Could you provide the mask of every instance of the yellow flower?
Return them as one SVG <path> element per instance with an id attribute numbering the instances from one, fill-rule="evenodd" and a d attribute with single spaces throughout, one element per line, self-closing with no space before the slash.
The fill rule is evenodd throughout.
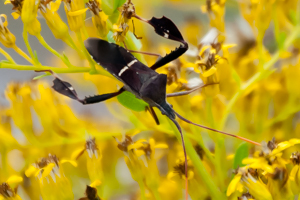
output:
<path id="1" fill-rule="evenodd" d="M 109 31 L 107 27 L 108 17 L 101 9 L 101 2 L 98 0 L 91 0 L 87 3 L 86 4 L 92 13 L 93 17 L 92 18 L 93 23 L 96 28 L 99 35 L 103 38 L 107 35 L 108 31 Z"/>
<path id="2" fill-rule="evenodd" d="M 272 174 L 274 173 L 276 168 L 280 168 L 286 165 L 288 163 L 282 157 L 281 159 L 282 153 L 282 151 L 290 147 L 300 143 L 300 139 L 290 139 L 292 140 L 282 142 L 278 144 L 275 143 L 274 138 L 273 140 L 268 142 L 268 144 L 264 143 L 262 143 L 262 150 L 261 152 L 257 152 L 255 153 L 255 157 L 251 158 L 247 158 L 242 161 L 243 165 L 244 164 L 250 165 L 248 166 L 255 169 L 261 169 L 265 171 L 265 173 L 269 173 Z"/>
<path id="3" fill-rule="evenodd" d="M 24 1 L 25 0 L 5 0 L 4 4 L 6 5 L 7 4 L 12 4 L 13 6 L 12 10 L 14 10 L 16 11 L 12 13 L 12 17 L 13 15 L 14 19 L 18 19 L 19 18 L 21 14 L 22 8 Z"/>
<path id="4" fill-rule="evenodd" d="M 21 14 L 21 17 L 24 24 L 29 24 L 36 20 L 37 14 L 38 9 L 40 1 L 38 0 L 24 0 L 23 2 Z"/>
<path id="5" fill-rule="evenodd" d="M 299 168 L 300 162 L 300 154 L 299 152 L 295 152 L 294 154 L 293 152 L 290 158 L 290 159 L 294 165 L 290 173 L 289 179 L 290 185 L 291 183 L 291 188 L 294 194 L 296 195 L 300 193 L 300 166 Z"/>
<path id="6" fill-rule="evenodd" d="M 49 154 L 48 157 L 42 159 L 38 162 L 29 167 L 25 172 L 25 176 L 29 177 L 33 176 L 38 177 L 42 196 L 44 200 L 51 200 L 60 199 L 65 200 L 74 199 L 72 190 L 71 185 L 69 181 L 65 175 L 61 164 L 68 162 L 72 164 L 73 166 L 77 166 L 76 162 L 69 160 L 63 160 L 59 161 L 57 157 L 54 155 Z"/>
<path id="7" fill-rule="evenodd" d="M 57 0 L 56 2 L 53 2 L 45 0 L 41 0 L 39 9 L 41 14 L 42 14 L 45 19 L 48 26 L 52 32 L 54 36 L 58 39 L 61 39 L 65 41 L 66 42 L 67 37 L 69 34 L 68 30 L 69 31 L 68 27 L 62 20 L 57 12 L 61 2 L 61 0 Z"/>
<path id="8" fill-rule="evenodd" d="M 214 27 L 223 32 L 225 31 L 224 20 L 225 8 L 225 4 L 226 0 L 212 0 L 208 1 L 208 0 L 206 1 L 206 5 L 200 7 L 203 13 L 207 13 L 210 19 L 210 23 L 211 27 Z"/>
<path id="9" fill-rule="evenodd" d="M 135 9 L 133 3 L 130 1 L 129 1 L 123 5 L 119 10 L 121 12 L 118 19 L 117 24 L 114 24 L 113 26 L 113 30 L 114 32 L 113 37 L 117 44 L 118 43 L 123 43 L 126 35 L 129 30 L 129 26 L 128 23 L 132 16 L 135 15 Z"/>
<path id="10" fill-rule="evenodd" d="M 0 185 L 0 200 L 8 199 L 11 200 L 21 200 L 20 196 L 16 194 L 16 190 L 17 187 L 16 185 L 22 182 L 23 180 L 23 178 L 19 176 L 10 176 L 7 181 L 1 184 Z M 11 186 L 11 185 L 15 185 L 15 186 L 16 188 L 12 189 Z"/>
<path id="11" fill-rule="evenodd" d="M 99 181 L 103 183 L 104 182 L 103 178 L 103 172 L 101 160 L 102 160 L 102 154 L 99 149 L 95 141 L 95 138 L 90 138 L 86 141 L 85 146 L 83 149 L 81 148 L 75 151 L 72 155 L 72 160 L 77 159 L 84 153 L 86 153 L 87 163 L 87 171 L 89 175 L 89 177 L 92 182 Z M 99 187 L 100 184 L 96 186 L 93 186 L 98 189 L 99 194 L 102 196 L 103 190 L 101 187 Z"/>
<path id="12" fill-rule="evenodd" d="M 8 26 L 7 17 L 6 15 L 2 14 L 0 16 L 0 41 L 5 47 L 10 48 L 14 47 L 15 45 L 16 40 L 15 36 L 11 33 L 7 27 Z"/>
<path id="13" fill-rule="evenodd" d="M 167 179 L 172 179 L 174 177 L 179 175 L 180 178 L 184 180 L 185 180 L 185 162 L 183 157 L 182 159 L 178 159 L 176 160 L 176 164 L 173 168 L 173 171 L 169 172 L 167 177 L 169 178 Z M 187 168 L 188 180 L 195 178 L 194 177 L 194 168 L 191 161 L 189 159 L 188 162 L 188 170 Z"/>
<path id="14" fill-rule="evenodd" d="M 64 5 L 65 11 L 67 15 L 68 23 L 71 30 L 75 32 L 79 31 L 84 25 L 85 13 L 88 8 L 85 8 L 85 6 L 84 1 L 80 0 L 76 0 L 72 1 L 64 0 Z"/>
<path id="15" fill-rule="evenodd" d="M 267 179 L 268 177 L 268 181 L 267 186 L 271 194 L 272 194 L 273 200 L 288 200 L 293 199 L 294 196 L 291 190 L 290 183 L 288 180 L 289 177 L 288 172 L 285 168 L 276 168 L 274 173 L 272 174 L 268 174 Z"/>
<path id="16" fill-rule="evenodd" d="M 229 196 L 233 195 L 235 193 L 241 194 L 246 190 L 256 199 L 268 200 L 272 200 L 272 196 L 270 192 L 268 190 L 266 186 L 258 177 L 257 171 L 252 169 L 247 168 L 249 167 L 244 167 L 242 168 L 238 168 L 236 174 L 230 183 L 228 187 L 226 195 Z"/>
<path id="17" fill-rule="evenodd" d="M 22 7 L 21 14 L 21 18 L 23 22 L 25 27 L 29 34 L 36 36 L 40 34 L 41 30 L 41 26 L 37 18 L 37 13 L 40 2 L 39 0 L 24 0 Z"/>

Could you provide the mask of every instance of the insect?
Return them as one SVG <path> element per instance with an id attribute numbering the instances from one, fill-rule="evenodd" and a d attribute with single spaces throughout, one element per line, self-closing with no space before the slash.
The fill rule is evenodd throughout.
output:
<path id="1" fill-rule="evenodd" d="M 179 92 L 166 95 L 167 75 L 157 73 L 155 70 L 176 59 L 188 50 L 188 44 L 183 38 L 180 32 L 174 23 L 168 18 L 163 16 L 162 18 L 153 18 L 149 20 L 141 19 L 152 26 L 153 26 L 157 34 L 165 38 L 176 41 L 181 43 L 181 45 L 173 51 L 157 61 L 150 67 L 146 66 L 134 57 L 130 52 L 130 51 L 116 44 L 108 42 L 104 40 L 95 38 L 90 38 L 85 41 L 85 46 L 92 58 L 117 79 L 121 81 L 124 85 L 119 91 L 112 93 L 98 95 L 91 97 L 80 99 L 71 84 L 62 80 L 56 76 L 53 87 L 56 91 L 77 101 L 83 104 L 91 104 L 101 102 L 117 96 L 126 91 L 134 94 L 136 98 L 141 99 L 147 103 L 148 105 L 147 109 L 154 118 L 157 124 L 160 124 L 153 108 L 154 107 L 158 108 L 162 114 L 167 116 L 176 126 L 181 135 L 181 139 L 185 156 L 186 200 L 188 196 L 187 187 L 187 158 L 183 136 L 181 128 L 177 121 L 175 120 L 176 116 L 180 119 L 188 123 L 213 131 L 241 139 L 248 142 L 258 145 L 260 144 L 241 137 L 220 131 L 194 123 L 184 118 L 176 112 L 166 100 L 167 97 L 179 96 L 188 94 L 200 88 L 198 87 L 188 91 Z"/>

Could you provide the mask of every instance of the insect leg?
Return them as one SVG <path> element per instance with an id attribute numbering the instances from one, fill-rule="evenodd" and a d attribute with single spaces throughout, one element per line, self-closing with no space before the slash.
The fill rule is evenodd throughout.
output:
<path id="1" fill-rule="evenodd" d="M 160 125 L 160 123 L 156 114 L 154 110 L 153 111 L 153 107 L 149 106 L 145 108 L 147 109 L 145 110 L 148 110 L 150 114 L 151 114 L 155 121 L 157 125 Z"/>
<path id="2" fill-rule="evenodd" d="M 131 50 L 128 49 L 124 41 L 123 43 L 126 50 L 132 53 L 138 53 L 147 55 L 161 57 L 159 54 L 152 53 L 139 51 Z"/>
<path id="3" fill-rule="evenodd" d="M 91 97 L 87 97 L 83 99 L 80 99 L 77 94 L 77 93 L 70 83 L 67 82 L 60 79 L 55 73 L 50 70 L 42 70 L 36 72 L 47 72 L 52 74 L 55 78 L 53 81 L 53 85 L 52 88 L 59 93 L 63 95 L 78 101 L 79 102 L 85 105 L 86 104 L 91 104 L 101 102 L 116 96 L 120 94 L 124 91 L 125 91 L 124 88 L 122 88 L 118 91 L 113 93 L 109 93 L 105 94 L 97 95 Z"/>
<path id="4" fill-rule="evenodd" d="M 182 145 L 184 153 L 185 161 L 185 199 L 187 200 L 188 198 L 188 171 L 187 156 L 185 144 L 183 134 L 180 126 L 176 120 L 169 117 L 169 119 L 171 119 L 176 126 L 179 132 L 181 137 Z"/>
<path id="5" fill-rule="evenodd" d="M 211 85 L 217 84 L 219 83 L 209 83 L 211 84 L 207 84 L 199 86 L 198 86 L 190 90 L 186 91 L 177 92 L 168 94 L 166 94 L 166 97 L 173 97 L 186 95 L 191 93 L 201 88 Z"/>
<path id="6" fill-rule="evenodd" d="M 97 95 L 91 97 L 87 97 L 80 101 L 81 103 L 85 105 L 87 104 L 91 104 L 101 102 L 107 100 L 116 96 L 120 94 L 125 91 L 122 87 L 119 91 L 113 93 L 109 93 L 105 94 Z"/>
<path id="7" fill-rule="evenodd" d="M 135 33 L 135 29 L 134 22 L 132 19 L 133 31 L 133 33 L 137 40 L 138 39 L 142 39 L 142 37 L 138 37 Z"/>
<path id="8" fill-rule="evenodd" d="M 174 111 L 177 117 L 182 120 L 190 124 L 206 129 L 211 131 L 216 132 L 229 136 L 237 138 L 249 143 L 259 146 L 261 146 L 261 144 L 243 137 L 235 135 L 221 131 L 211 128 L 198 124 L 194 123 L 178 114 L 178 113 Z"/>

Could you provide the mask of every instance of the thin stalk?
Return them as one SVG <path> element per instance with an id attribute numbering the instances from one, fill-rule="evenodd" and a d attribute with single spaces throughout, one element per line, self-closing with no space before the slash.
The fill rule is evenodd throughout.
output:
<path id="1" fill-rule="evenodd" d="M 11 56 L 4 50 L 0 47 L 0 53 L 4 55 L 7 60 L 11 63 L 15 63 L 15 62 Z"/>
<path id="2" fill-rule="evenodd" d="M 153 193 L 155 200 L 161 200 L 161 198 L 157 188 L 153 188 L 155 189 L 151 189 L 151 190 Z"/>
<path id="3" fill-rule="evenodd" d="M 15 46 L 12 48 L 20 55 L 29 62 L 29 63 L 34 64 L 33 60 L 24 52 L 19 48 L 20 47 Z"/>
<path id="4" fill-rule="evenodd" d="M 141 195 L 141 199 L 144 200 L 146 200 L 145 187 L 144 183 L 141 181 L 138 182 L 140 189 Z"/>
<path id="5" fill-rule="evenodd" d="M 41 35 L 38 35 L 36 36 L 39 41 L 46 49 L 59 58 L 64 62 L 67 67 L 73 67 L 72 65 L 65 57 L 58 53 L 58 52 L 48 45 L 48 44 Z"/>
<path id="6" fill-rule="evenodd" d="M 79 55 L 84 56 L 83 52 L 77 48 L 77 47 L 70 35 L 68 33 L 67 40 L 71 47 L 77 51 Z"/>
<path id="7" fill-rule="evenodd" d="M 83 51 L 83 52 L 89 63 L 91 68 L 91 72 L 90 73 L 92 74 L 96 72 L 96 70 L 94 62 L 89 54 L 86 49 L 84 45 L 80 31 L 78 31 L 77 30 L 76 35 L 80 44 L 80 46 Z"/>
<path id="8" fill-rule="evenodd" d="M 27 27 L 25 23 L 23 27 L 23 31 L 22 35 L 24 40 L 24 42 L 30 55 L 33 62 L 33 64 L 38 65 L 40 65 L 39 61 L 37 59 L 34 55 L 28 40 Z"/>
<path id="9" fill-rule="evenodd" d="M 281 50 L 278 50 L 272 57 L 268 62 L 264 64 L 262 70 L 253 75 L 254 76 L 247 81 L 247 82 L 242 85 L 240 89 L 231 99 L 226 107 L 223 117 L 220 124 L 220 129 L 222 130 L 225 125 L 227 119 L 230 111 L 231 111 L 233 106 L 242 94 L 254 84 L 260 80 L 261 78 L 265 78 L 271 74 L 268 70 L 279 60 Z M 286 40 L 283 49 L 284 52 L 292 43 L 298 36 L 300 32 L 300 26 L 297 26 L 292 33 Z"/>
<path id="10" fill-rule="evenodd" d="M 3 63 L 4 62 L 0 63 L 0 68 L 5 68 L 19 70 L 30 70 L 34 71 L 45 70 L 50 70 L 56 73 L 76 73 L 89 72 L 90 70 L 90 68 L 82 67 L 62 68 L 58 68 L 49 66 L 42 66 L 36 67 L 38 66 L 20 65 L 17 64 Z"/>

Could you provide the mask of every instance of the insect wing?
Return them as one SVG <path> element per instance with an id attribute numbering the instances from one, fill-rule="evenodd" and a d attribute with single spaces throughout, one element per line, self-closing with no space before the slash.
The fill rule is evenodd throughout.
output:
<path id="1" fill-rule="evenodd" d="M 95 61 L 102 65 L 105 69 L 126 85 L 130 87 L 130 89 L 138 93 L 143 83 L 147 80 L 152 76 L 158 74 L 139 61 L 128 51 L 122 47 L 115 44 L 107 42 L 107 41 L 95 38 L 91 38 L 85 41 L 85 45 L 88 51 Z"/>

